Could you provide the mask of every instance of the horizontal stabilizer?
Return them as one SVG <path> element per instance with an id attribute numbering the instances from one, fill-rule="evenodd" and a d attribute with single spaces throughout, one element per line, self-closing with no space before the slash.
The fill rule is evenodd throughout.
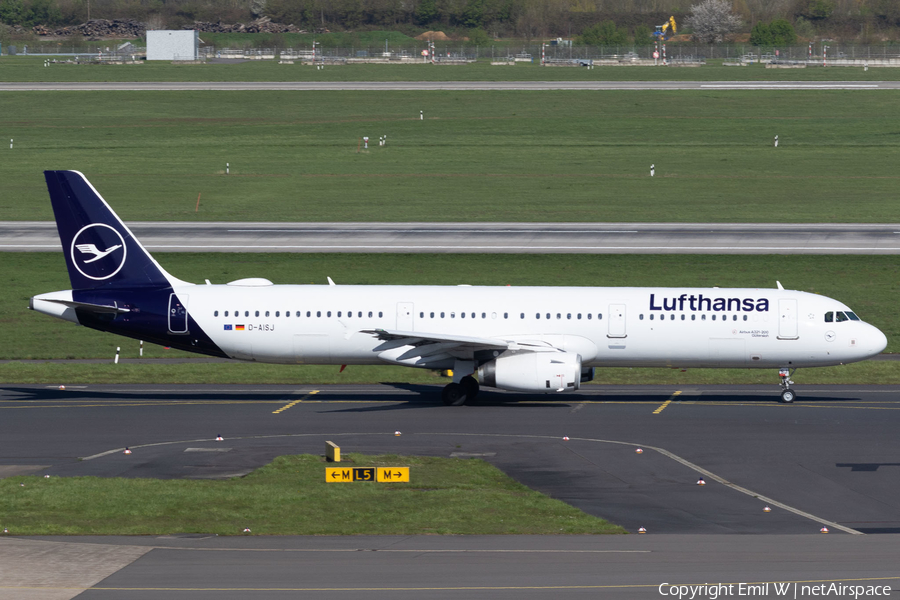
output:
<path id="1" fill-rule="evenodd" d="M 127 313 L 131 312 L 130 309 L 107 305 L 102 305 L 59 299 L 44 298 L 40 298 L 41 300 L 61 304 L 71 308 L 85 310 L 96 313 L 107 314 L 114 314 Z"/>

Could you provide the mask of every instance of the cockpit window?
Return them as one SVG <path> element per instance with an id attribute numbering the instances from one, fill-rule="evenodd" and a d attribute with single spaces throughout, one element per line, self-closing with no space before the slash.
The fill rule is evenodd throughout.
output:
<path id="1" fill-rule="evenodd" d="M 825 317 L 824 319 L 826 323 L 830 323 L 834 321 L 834 313 L 831 311 L 825 313 Z"/>
<path id="2" fill-rule="evenodd" d="M 855 313 L 848 311 L 846 313 L 850 320 L 856 321 L 860 321 L 861 320 Z"/>
<path id="3" fill-rule="evenodd" d="M 836 322 L 843 322 L 849 320 L 849 318 L 845 313 L 841 311 L 838 311 L 834 314 L 836 314 Z"/>

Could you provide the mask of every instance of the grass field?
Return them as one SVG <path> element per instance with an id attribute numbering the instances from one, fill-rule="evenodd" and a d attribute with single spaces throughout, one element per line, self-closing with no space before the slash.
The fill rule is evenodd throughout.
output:
<path id="1" fill-rule="evenodd" d="M 328 275 L 341 284 L 378 284 L 571 285 L 772 287 L 778 278 L 789 288 L 824 294 L 844 302 L 888 335 L 888 352 L 900 352 L 900 324 L 894 315 L 898 285 L 896 258 L 888 256 L 766 256 L 526 255 L 469 255 L 163 254 L 156 256 L 172 274 L 192 282 L 208 278 L 217 284 L 248 276 L 265 276 L 277 283 L 322 283 Z M 118 345 L 124 358 L 137 358 L 138 342 L 84 328 L 26 310 L 30 295 L 70 287 L 61 255 L 45 253 L 6 253 L 0 263 L 0 280 L 10 282 L 0 290 L 0 359 L 112 358 Z M 350 383 L 381 382 L 444 383 L 434 372 L 394 367 L 351 367 L 341 374 L 336 367 L 262 365 L 245 363 L 160 365 L 64 364 L 36 364 L 0 363 L 0 381 L 23 383 L 135 383 L 152 381 L 162 383 Z M 776 380 L 770 371 L 724 370 L 599 369 L 599 383 L 771 383 Z M 892 361 L 833 368 L 804 370 L 794 379 L 801 383 L 900 383 L 900 364 Z M 145 358 L 178 358 L 192 355 L 146 345 Z"/>
<path id="2" fill-rule="evenodd" d="M 623 529 L 523 486 L 482 460 L 467 460 L 387 455 L 369 456 L 346 454 L 350 466 L 410 466 L 410 483 L 372 483 L 326 484 L 324 459 L 311 455 L 283 456 L 243 478 L 221 481 L 163 480 L 81 477 L 65 478 L 12 477 L 0 480 L 0 525 L 16 535 L 152 535 L 186 533 L 240 535 L 245 527 L 257 535 L 574 534 L 626 533 Z"/>
<path id="3" fill-rule="evenodd" d="M 164 61 L 152 61 L 137 65 L 54 64 L 47 68 L 43 66 L 44 56 L 0 57 L 0 81 L 318 81 L 605 81 L 895 81 L 900 79 L 900 68 L 872 68 L 865 72 L 862 67 L 844 67 L 793 69 L 767 69 L 761 64 L 739 68 L 722 66 L 720 59 L 698 68 L 598 66 L 591 70 L 580 68 L 547 68 L 538 64 L 518 63 L 514 66 L 491 66 L 489 58 L 465 65 L 400 64 L 392 65 L 365 64 L 361 65 L 327 66 L 323 71 L 307 65 L 280 65 L 275 61 L 256 61 L 234 64 L 175 65 Z M 459 48 L 451 45 L 455 53 Z M 68 57 L 55 57 L 63 61 Z"/>
<path id="4" fill-rule="evenodd" d="M 895 192 L 900 182 L 900 118 L 894 93 L 888 91 L 512 92 L 434 92 L 27 92 L 2 94 L 0 139 L 15 139 L 13 150 L 0 144 L 0 220 L 51 220 L 51 212 L 41 170 L 67 168 L 82 170 L 125 220 L 304 221 L 620 221 L 797 222 L 899 222 Z M 370 136 L 370 151 L 356 151 L 363 135 Z M 375 143 L 382 134 L 389 138 L 385 148 Z M 649 178 L 649 164 L 656 164 L 656 177 Z M 777 133 L 781 147 L 771 147 Z"/>

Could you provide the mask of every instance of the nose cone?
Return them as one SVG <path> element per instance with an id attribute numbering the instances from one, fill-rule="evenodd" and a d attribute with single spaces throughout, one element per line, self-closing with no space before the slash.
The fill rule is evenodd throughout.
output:
<path id="1" fill-rule="evenodd" d="M 870 326 L 870 331 L 867 330 L 862 347 L 868 357 L 874 356 L 883 352 L 887 345 L 887 339 L 884 333 L 873 326 Z"/>

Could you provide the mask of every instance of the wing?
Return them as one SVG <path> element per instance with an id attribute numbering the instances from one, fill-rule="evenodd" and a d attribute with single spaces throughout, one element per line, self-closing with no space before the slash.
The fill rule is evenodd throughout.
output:
<path id="1" fill-rule="evenodd" d="M 374 348 L 381 359 L 388 362 L 415 365 L 421 365 L 443 359 L 450 358 L 472 359 L 478 351 L 505 351 L 514 343 L 503 340 L 422 332 L 392 331 L 381 329 L 360 330 L 360 333 L 371 335 L 383 342 Z"/>

